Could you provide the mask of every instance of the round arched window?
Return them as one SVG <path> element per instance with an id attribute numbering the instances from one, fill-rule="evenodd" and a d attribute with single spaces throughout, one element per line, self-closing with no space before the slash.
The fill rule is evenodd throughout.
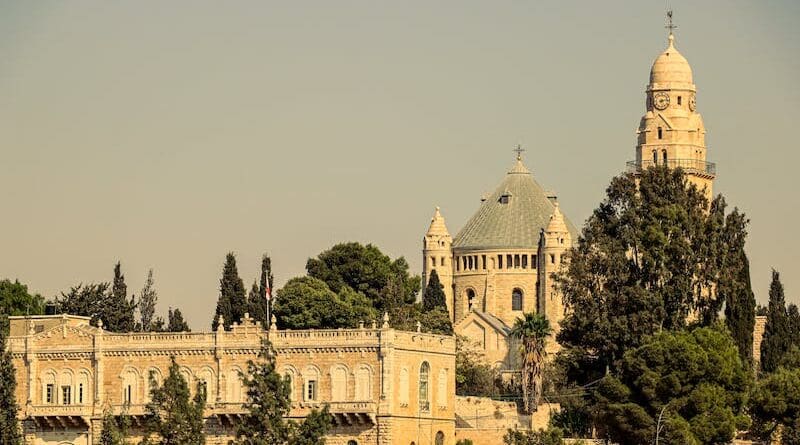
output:
<path id="1" fill-rule="evenodd" d="M 466 294 L 467 297 L 468 311 L 472 311 L 475 301 L 475 291 L 472 289 L 467 289 Z"/>
<path id="2" fill-rule="evenodd" d="M 442 431 L 438 431 L 436 434 L 435 439 L 435 445 L 444 445 L 445 437 L 443 432 Z"/>
<path id="3" fill-rule="evenodd" d="M 420 367 L 419 376 L 419 389 L 418 398 L 419 402 L 420 410 L 426 412 L 430 410 L 429 396 L 430 366 L 427 361 L 423 361 Z"/>
<path id="4" fill-rule="evenodd" d="M 523 311 L 523 293 L 521 289 L 515 288 L 512 292 L 512 310 L 517 311 Z"/>

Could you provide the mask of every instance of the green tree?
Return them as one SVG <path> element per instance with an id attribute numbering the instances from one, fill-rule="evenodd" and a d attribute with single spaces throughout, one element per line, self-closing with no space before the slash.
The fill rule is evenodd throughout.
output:
<path id="1" fill-rule="evenodd" d="M 452 335 L 453 331 L 452 324 L 448 312 L 446 308 L 439 307 L 429 311 L 425 311 L 421 303 L 415 303 L 395 306 L 389 309 L 390 323 L 391 327 L 399 330 L 412 331 L 416 331 L 419 322 L 419 327 L 422 332 L 444 335 Z"/>
<path id="2" fill-rule="evenodd" d="M 440 281 L 436 270 L 432 270 L 432 271 L 423 295 L 423 306 L 424 310 L 429 311 L 438 308 L 442 308 L 447 309 L 446 302 L 446 298 L 443 287 Z"/>
<path id="3" fill-rule="evenodd" d="M 109 283 L 91 283 L 85 285 L 81 283 L 62 293 L 55 301 L 62 313 L 74 315 L 91 317 L 91 325 L 98 326 L 98 320 L 102 320 L 104 329 L 113 332 L 130 332 L 131 322 L 134 318 L 135 307 L 128 304 L 122 305 L 115 304 L 121 301 L 115 298 L 112 304 L 109 289 Z M 119 311 L 127 311 L 127 314 L 120 314 Z"/>
<path id="4" fill-rule="evenodd" d="M 557 428 L 548 428 L 547 430 L 539 429 L 538 431 L 528 430 L 522 431 L 509 429 L 503 439 L 505 445 L 559 445 L 563 444 L 563 433 Z"/>
<path id="5" fill-rule="evenodd" d="M 18 408 L 15 395 L 16 385 L 15 371 L 10 351 L 6 350 L 6 339 L 9 329 L 8 316 L 0 311 L 0 443 L 7 445 L 22 445 L 22 439 L 17 416 Z"/>
<path id="6" fill-rule="evenodd" d="M 168 319 L 167 332 L 192 332 L 188 324 L 184 319 L 180 310 L 181 309 L 175 308 L 174 310 L 170 307 L 168 311 Z"/>
<path id="7" fill-rule="evenodd" d="M 725 296 L 718 294 L 719 287 L 740 289 L 739 284 L 720 286 L 725 278 L 722 268 L 726 265 L 737 264 L 728 280 L 744 279 L 741 251 L 727 248 L 733 239 L 740 244 L 744 242 L 744 217 L 737 212 L 730 218 L 724 218 L 726 203 L 721 196 L 708 204 L 703 194 L 690 184 L 681 170 L 656 167 L 645 170 L 639 175 L 626 174 L 613 179 L 607 190 L 605 199 L 589 218 L 576 245 L 567 256 L 568 265 L 556 277 L 568 311 L 557 339 L 581 363 L 584 382 L 594 380 L 616 366 L 627 350 L 638 347 L 647 336 L 660 331 L 682 329 L 692 314 L 704 325 L 714 322 L 723 306 Z"/>
<path id="8" fill-rule="evenodd" d="M 106 329 L 115 332 L 131 332 L 135 331 L 136 323 L 135 316 L 136 306 L 135 299 L 132 295 L 128 300 L 127 291 L 127 287 L 124 276 L 121 271 L 121 263 L 117 262 L 114 268 L 114 275 L 112 283 L 111 292 L 105 295 L 103 303 L 103 321 Z"/>
<path id="9" fill-rule="evenodd" d="M 13 282 L 7 279 L 0 280 L 0 313 L 4 313 L 10 316 L 29 315 L 38 315 L 43 313 L 45 301 L 41 295 L 29 293 L 28 287 L 17 280 Z"/>
<path id="10" fill-rule="evenodd" d="M 763 337 L 761 347 L 761 370 L 767 373 L 775 371 L 783 357 L 790 348 L 791 336 L 789 321 L 785 304 L 784 289 L 778 272 L 773 269 L 769 294 L 768 313 Z"/>
<path id="11" fill-rule="evenodd" d="M 788 325 L 790 338 L 790 343 L 796 347 L 800 348 L 800 311 L 797 305 L 793 304 L 789 304 L 787 308 Z"/>
<path id="12" fill-rule="evenodd" d="M 749 262 L 745 250 L 746 226 L 748 222 L 737 208 L 726 217 L 721 244 L 726 251 L 722 258 L 717 291 L 720 299 L 725 301 L 725 323 L 737 345 L 742 361 L 750 367 L 753 363 L 753 332 L 755 324 L 755 299 L 752 289 L 750 277 Z M 724 211 L 724 205 L 719 205 L 715 210 L 721 215 Z"/>
<path id="13" fill-rule="evenodd" d="M 662 332 L 647 338 L 640 347 L 630 350 L 624 355 L 618 375 L 609 375 L 600 381 L 594 393 L 594 420 L 601 436 L 623 444 L 640 444 L 652 442 L 659 426 L 663 427 L 660 432 L 660 444 L 713 444 L 730 443 L 737 431 L 748 428 L 749 420 L 745 414 L 745 403 L 752 379 L 750 369 L 743 365 L 736 345 L 725 327 L 717 324 L 713 327 L 700 327 L 690 331 Z"/>
<path id="14" fill-rule="evenodd" d="M 195 395 L 192 399 L 187 383 L 181 375 L 174 357 L 172 357 L 168 375 L 163 384 L 159 385 L 154 375 L 149 376 L 151 388 L 151 402 L 146 405 L 147 418 L 145 424 L 145 439 L 142 443 L 146 445 L 205 445 L 205 436 L 203 432 L 203 412 L 206 401 L 206 387 L 199 383 Z"/>
<path id="15" fill-rule="evenodd" d="M 781 367 L 775 372 L 758 382 L 751 395 L 750 404 L 750 411 L 754 421 L 754 432 L 764 440 L 769 440 L 777 430 L 781 429 L 782 443 L 786 445 L 799 443 L 800 435 L 800 368 L 785 368 Z"/>
<path id="16" fill-rule="evenodd" d="M 346 286 L 365 295 L 372 302 L 374 307 L 381 313 L 396 305 L 414 303 L 420 288 L 420 278 L 409 274 L 407 263 L 403 257 L 393 260 L 384 254 L 375 246 L 371 244 L 363 245 L 356 242 L 336 244 L 330 249 L 319 254 L 317 258 L 308 259 L 306 267 L 309 276 L 322 280 L 336 293 Z M 387 294 L 382 295 L 381 291 L 388 285 L 393 278 L 399 280 L 400 295 L 389 295 L 399 301 L 386 301 Z"/>
<path id="17" fill-rule="evenodd" d="M 100 445 L 126 445 L 126 439 L 127 439 L 130 426 L 130 418 L 125 414 L 116 418 L 111 412 L 105 412 L 103 419 L 102 430 L 100 438 Z"/>
<path id="18" fill-rule="evenodd" d="M 241 322 L 244 315 L 248 310 L 244 284 L 238 273 L 235 255 L 231 252 L 227 254 L 225 263 L 220 281 L 220 290 L 214 318 L 212 324 L 212 329 L 217 330 L 221 316 L 224 322 L 224 327 L 227 331 L 234 322 Z"/>
<path id="19" fill-rule="evenodd" d="M 542 314 L 526 313 L 523 318 L 517 318 L 510 332 L 510 336 L 519 339 L 522 344 L 522 380 L 523 402 L 525 411 L 529 413 L 537 409 L 542 392 L 541 388 L 542 378 L 542 367 L 546 352 L 545 351 L 546 342 L 552 331 L 549 321 Z"/>
<path id="20" fill-rule="evenodd" d="M 255 279 L 248 294 L 247 299 L 248 311 L 250 316 L 253 320 L 262 324 L 265 328 L 269 326 L 269 322 L 265 322 L 267 316 L 266 313 L 266 301 L 261 297 L 258 283 Z"/>
<path id="21" fill-rule="evenodd" d="M 278 291 L 274 302 L 273 311 L 277 319 L 278 326 L 284 329 L 352 328 L 357 326 L 360 321 L 376 320 L 379 316 L 366 298 L 348 287 L 342 287 L 339 294 L 335 293 L 321 280 L 311 277 L 298 277 L 290 280 L 283 288 Z"/>
<path id="22" fill-rule="evenodd" d="M 236 436 L 232 444 L 237 445 L 324 445 L 324 435 L 331 429 L 332 419 L 326 406 L 322 411 L 313 410 L 299 426 L 294 420 L 287 420 L 291 404 L 290 395 L 291 383 L 288 377 L 282 377 L 276 370 L 274 353 L 269 342 L 265 341 L 257 361 L 248 361 L 248 371 L 240 376 L 247 391 L 247 402 L 243 405 L 247 413 L 240 418 L 236 426 Z"/>
<path id="23" fill-rule="evenodd" d="M 271 259 L 266 253 L 262 256 L 261 271 L 259 286 L 259 291 L 260 301 L 264 308 L 263 313 L 263 318 L 253 317 L 261 321 L 264 327 L 268 327 L 271 321 L 268 316 L 272 298 L 274 291 L 274 279 L 272 269 Z M 261 314 L 260 310 L 254 313 Z"/>
<path id="24" fill-rule="evenodd" d="M 153 269 L 149 269 L 146 281 L 144 286 L 140 292 L 139 302 L 138 306 L 140 315 L 139 326 L 139 330 L 143 332 L 148 332 L 153 330 L 153 325 L 157 301 L 157 293 L 154 287 Z"/>
<path id="25" fill-rule="evenodd" d="M 462 396 L 475 396 L 488 397 L 495 394 L 495 382 L 496 374 L 492 367 L 486 363 L 485 358 L 479 351 L 475 343 L 465 336 L 458 335 L 456 338 L 456 370 L 455 380 L 456 384 L 456 394 Z"/>

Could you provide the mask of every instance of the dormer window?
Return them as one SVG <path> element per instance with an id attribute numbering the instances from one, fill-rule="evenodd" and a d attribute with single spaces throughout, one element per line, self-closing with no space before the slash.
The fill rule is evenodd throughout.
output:
<path id="1" fill-rule="evenodd" d="M 508 190 L 501 195 L 499 199 L 499 203 L 504 204 L 508 204 L 511 196 L 511 194 Z"/>

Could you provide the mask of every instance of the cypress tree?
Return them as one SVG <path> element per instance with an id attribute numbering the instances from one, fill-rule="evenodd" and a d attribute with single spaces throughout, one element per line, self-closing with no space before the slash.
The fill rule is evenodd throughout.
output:
<path id="1" fill-rule="evenodd" d="M 168 311 L 168 321 L 167 332 L 190 332 L 191 330 L 188 324 L 184 319 L 181 312 L 178 308 L 174 309 L 174 310 L 170 307 Z"/>
<path id="2" fill-rule="evenodd" d="M 736 208 L 726 219 L 724 234 L 727 239 L 722 243 L 729 251 L 723 258 L 718 292 L 725 301 L 725 322 L 738 348 L 740 357 L 745 365 L 751 365 L 753 361 L 753 331 L 755 323 L 755 298 L 752 291 L 749 268 L 749 262 L 744 249 L 746 232 L 745 227 L 747 222 L 742 214 Z"/>
<path id="3" fill-rule="evenodd" d="M 214 318 L 211 329 L 216 330 L 219 324 L 219 319 L 222 315 L 224 323 L 224 328 L 229 329 L 234 322 L 241 322 L 244 314 L 248 310 L 244 284 L 242 280 L 239 276 L 234 254 L 231 252 L 227 254 L 222 276 L 220 280 L 220 291 Z"/>
<path id="4" fill-rule="evenodd" d="M 761 367 L 763 372 L 770 373 L 776 370 L 784 355 L 789 350 L 790 342 L 789 322 L 786 309 L 784 291 L 780 278 L 779 273 L 773 269 L 772 274 L 772 279 L 770 287 L 767 319 L 761 347 Z"/>
<path id="5" fill-rule="evenodd" d="M 102 317 L 104 324 L 108 330 L 115 332 L 131 332 L 135 330 L 135 310 L 136 306 L 134 296 L 128 301 L 127 292 L 127 287 L 124 276 L 121 272 L 121 263 L 117 262 L 114 268 L 114 275 L 111 290 L 104 302 L 103 308 L 104 316 Z"/>
<path id="6" fill-rule="evenodd" d="M 258 322 L 261 322 L 263 327 L 268 327 L 269 323 L 265 323 L 266 317 L 266 306 L 260 294 L 258 282 L 254 280 L 250 291 L 247 298 L 248 310 L 251 318 Z"/>
<path id="7" fill-rule="evenodd" d="M 140 293 L 139 304 L 139 310 L 140 316 L 139 329 L 144 332 L 148 332 L 152 330 L 157 299 L 157 293 L 154 288 L 153 268 L 148 271 L 147 278 L 145 284 Z"/>
<path id="8" fill-rule="evenodd" d="M 436 270 L 432 270 L 430 277 L 423 296 L 423 306 L 424 310 L 429 311 L 438 308 L 446 308 L 446 298 L 443 287 L 440 281 Z"/>
<path id="9" fill-rule="evenodd" d="M 22 445 L 22 439 L 18 421 L 17 420 L 17 412 L 18 408 L 15 397 L 16 383 L 14 369 L 10 352 L 6 348 L 6 338 L 8 334 L 8 320 L 6 314 L 0 313 L 0 443 L 4 445 Z"/>

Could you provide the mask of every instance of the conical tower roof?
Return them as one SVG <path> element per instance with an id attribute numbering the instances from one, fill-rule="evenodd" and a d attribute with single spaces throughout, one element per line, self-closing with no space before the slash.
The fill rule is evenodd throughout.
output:
<path id="1" fill-rule="evenodd" d="M 535 180 L 520 158 L 493 193 L 489 196 L 456 236 L 453 245 L 453 249 L 493 249 L 516 248 L 532 248 L 538 245 L 541 230 L 546 229 L 556 208 L 540 185 Z M 575 238 L 577 232 L 571 222 L 564 217 L 565 225 Z"/>
<path id="2" fill-rule="evenodd" d="M 565 219 L 559 208 L 558 202 L 556 202 L 553 214 L 551 215 L 549 223 L 545 231 L 548 232 L 552 232 L 556 233 L 561 232 L 569 232 Z"/>
<path id="3" fill-rule="evenodd" d="M 440 209 L 437 205 L 434 215 L 431 220 L 429 228 L 426 234 L 427 236 L 438 235 L 440 236 L 445 235 L 449 235 L 449 232 L 446 226 L 444 218 L 440 213 Z"/>

